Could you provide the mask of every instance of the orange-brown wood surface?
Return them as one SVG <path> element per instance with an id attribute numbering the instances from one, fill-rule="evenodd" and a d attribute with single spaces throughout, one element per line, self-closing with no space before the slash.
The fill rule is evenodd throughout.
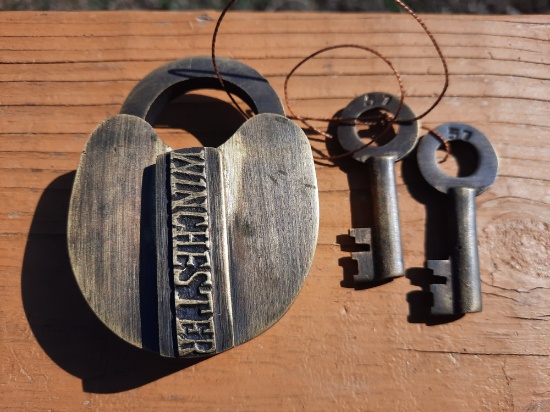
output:
<path id="1" fill-rule="evenodd" d="M 450 120 L 469 123 L 485 132 L 498 152 L 501 165 L 496 183 L 478 198 L 478 230 L 484 311 L 454 320 L 429 318 L 428 272 L 422 269 L 425 259 L 444 259 L 445 209 L 440 197 L 423 182 L 412 156 L 396 165 L 406 276 L 371 289 L 355 290 L 348 281 L 355 270 L 349 256 L 348 228 L 368 225 L 370 207 L 365 167 L 351 160 L 340 160 L 335 167 L 317 166 L 321 219 L 318 246 L 309 278 L 295 303 L 277 325 L 248 343 L 202 362 L 178 362 L 139 351 L 115 337 L 96 319 L 81 297 L 70 269 L 66 247 L 66 217 L 72 181 L 87 136 L 103 118 L 116 113 L 132 87 L 150 71 L 168 61 L 186 56 L 208 54 L 217 11 L 178 13 L 124 12 L 112 13 L 0 13 L 0 408 L 8 410 L 212 410 L 531 411 L 550 411 L 550 120 L 548 99 L 550 94 L 550 17 L 492 17 L 424 16 L 439 42 L 451 69 L 451 84 L 445 100 L 423 122 L 430 127 Z M 391 59 L 402 74 L 408 94 L 407 102 L 417 114 L 428 108 L 443 84 L 441 65 L 430 42 L 411 17 L 404 15 L 234 13 L 229 14 L 221 29 L 218 54 L 239 59 L 263 73 L 281 96 L 285 74 L 302 58 L 320 48 L 341 43 L 357 43 L 378 49 Z M 332 117 L 357 95 L 372 91 L 399 92 L 394 79 L 385 63 L 362 51 L 345 49 L 328 53 L 304 65 L 290 82 L 290 98 L 299 114 Z M 205 143 L 235 130 L 242 121 L 222 93 L 197 91 L 171 105 L 155 127 L 166 143 L 178 148 Z M 324 152 L 337 150 L 332 142 L 312 141 L 313 148 Z"/>

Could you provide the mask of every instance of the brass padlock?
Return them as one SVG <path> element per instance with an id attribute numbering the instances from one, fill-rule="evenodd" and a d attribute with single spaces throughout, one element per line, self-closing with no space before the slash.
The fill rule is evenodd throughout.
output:
<path id="1" fill-rule="evenodd" d="M 192 57 L 168 64 L 151 73 L 135 87 L 123 105 L 121 113 L 102 122 L 88 140 L 77 171 L 70 204 L 68 235 L 70 259 L 79 286 L 88 303 L 105 325 L 127 342 L 168 357 L 201 356 L 216 354 L 250 340 L 270 327 L 286 312 L 301 288 L 311 265 L 318 232 L 318 203 L 317 186 L 311 149 L 304 132 L 285 116 L 280 100 L 266 80 L 250 67 L 230 59 L 218 59 L 218 65 L 229 90 L 242 98 L 258 114 L 245 122 L 229 140 L 216 149 L 207 147 L 173 150 L 162 142 L 151 125 L 165 104 L 174 97 L 196 88 L 220 88 L 209 57 Z"/>

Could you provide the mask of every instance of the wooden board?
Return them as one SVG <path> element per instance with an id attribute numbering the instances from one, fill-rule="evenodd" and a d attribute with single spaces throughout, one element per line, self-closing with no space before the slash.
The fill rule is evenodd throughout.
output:
<path id="1" fill-rule="evenodd" d="M 500 169 L 496 183 L 477 200 L 484 311 L 447 323 L 429 320 L 425 260 L 447 258 L 442 246 L 444 214 L 439 199 L 423 182 L 411 157 L 396 165 L 406 277 L 372 289 L 355 290 L 348 284 L 354 268 L 349 258 L 348 228 L 368 225 L 370 208 L 365 168 L 350 160 L 333 167 L 317 166 L 321 216 L 319 240 L 312 270 L 294 305 L 279 323 L 254 340 L 206 361 L 176 362 L 136 350 L 107 331 L 83 302 L 70 269 L 66 246 L 66 220 L 72 180 L 85 142 L 98 123 L 117 112 L 132 87 L 156 66 L 184 56 L 208 54 L 214 24 L 200 16 L 205 13 L 215 21 L 218 11 L 180 13 L 125 12 L 113 13 L 1 13 L 0 18 L 0 351 L 0 408 L 16 410 L 260 410 L 543 411 L 550 410 L 550 149 L 548 17 L 426 16 L 425 20 L 441 44 L 452 74 L 448 95 L 424 123 L 431 126 L 450 121 L 466 122 L 485 132 L 499 153 Z M 283 13 L 230 13 L 220 32 L 219 53 L 240 60 L 261 72 L 282 96 L 283 76 L 303 57 L 322 47 L 343 42 L 365 44 L 386 54 L 403 74 L 410 107 L 418 113 L 428 108 L 442 84 L 441 67 L 427 38 L 412 19 L 406 15 Z M 301 115 L 332 116 L 356 96 L 369 91 L 398 92 L 395 81 L 382 62 L 363 52 L 345 49 L 327 54 L 304 65 L 290 84 L 290 96 Z M 170 147 L 181 148 L 222 141 L 240 126 L 241 118 L 219 92 L 196 92 L 171 105 L 155 129 Z M 326 143 L 312 140 L 313 148 L 326 152 Z"/>

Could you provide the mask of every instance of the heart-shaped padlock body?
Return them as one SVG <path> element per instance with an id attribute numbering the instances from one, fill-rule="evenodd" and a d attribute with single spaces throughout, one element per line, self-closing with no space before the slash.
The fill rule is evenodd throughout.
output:
<path id="1" fill-rule="evenodd" d="M 82 156 L 75 180 L 70 207 L 68 234 L 71 263 L 79 286 L 90 306 L 107 327 L 131 344 L 171 357 L 210 355 L 221 352 L 253 338 L 271 326 L 286 312 L 301 288 L 311 265 L 318 232 L 318 200 L 314 165 L 308 141 L 302 130 L 284 116 L 271 113 L 258 114 L 249 120 L 226 142 L 218 148 L 195 148 L 174 151 L 160 140 L 147 119 L 157 98 L 176 85 L 180 90 L 188 86 L 172 78 L 171 86 L 165 84 L 148 99 L 139 94 L 146 107 L 133 109 L 140 116 L 121 114 L 107 119 L 92 133 Z M 255 78 L 265 87 L 265 79 L 248 67 L 225 58 L 220 65 L 224 78 L 242 73 L 234 67 L 245 66 L 247 82 Z M 233 84 L 251 102 L 255 93 Z M 188 69 L 190 58 L 170 65 Z M 191 77 L 196 87 L 204 87 L 196 78 Z M 169 73 L 164 66 L 153 73 Z M 135 90 L 144 90 L 144 84 L 138 84 Z M 207 65 L 207 58 L 201 58 L 200 64 Z"/>

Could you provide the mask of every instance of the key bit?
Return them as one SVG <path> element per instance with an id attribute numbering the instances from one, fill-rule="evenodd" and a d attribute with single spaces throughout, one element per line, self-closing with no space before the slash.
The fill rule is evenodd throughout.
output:
<path id="1" fill-rule="evenodd" d="M 455 315 L 482 311 L 481 285 L 478 252 L 476 220 L 475 197 L 487 189 L 495 180 L 498 169 L 498 159 L 490 142 L 480 131 L 468 125 L 459 123 L 447 123 L 435 129 L 441 136 L 450 141 L 462 140 L 472 145 L 477 151 L 479 160 L 476 171 L 469 176 L 457 177 L 447 175 L 436 164 L 435 152 L 443 145 L 436 136 L 429 134 L 423 138 L 419 146 L 417 156 L 420 170 L 426 181 L 439 191 L 448 195 L 451 207 L 449 214 L 449 234 L 451 242 L 450 258 L 446 260 L 428 260 L 426 266 L 434 272 L 435 280 L 431 287 L 434 303 L 432 309 L 433 315 Z"/>
<path id="2" fill-rule="evenodd" d="M 350 236 L 355 237 L 357 244 L 366 244 L 370 245 L 370 251 L 353 253 L 352 258 L 358 260 L 358 273 L 355 277 L 355 282 L 369 282 L 398 277 L 404 275 L 404 266 L 401 245 L 399 215 L 395 177 L 395 163 L 412 151 L 418 139 L 418 133 L 419 127 L 416 121 L 410 122 L 398 122 L 399 129 L 395 137 L 386 144 L 379 146 L 371 145 L 359 150 L 365 144 L 358 135 L 356 126 L 343 124 L 338 129 L 338 139 L 343 148 L 348 151 L 355 151 L 352 156 L 358 161 L 368 163 L 370 182 L 373 201 L 373 227 L 369 229 L 363 228 L 350 229 Z M 370 93 L 358 97 L 345 108 L 342 114 L 344 118 L 358 118 L 365 113 L 377 109 L 384 110 L 395 115 L 399 107 L 400 99 L 394 96 L 384 93 Z M 399 115 L 399 119 L 412 119 L 416 116 L 408 106 L 403 105 Z"/>
<path id="3" fill-rule="evenodd" d="M 354 282 L 370 282 L 374 281 L 374 274 L 372 250 L 368 250 L 369 251 L 352 252 L 352 259 L 356 260 L 358 265 L 358 274 L 354 275 Z M 352 228 L 349 231 L 349 236 L 355 238 L 355 245 L 371 245 L 371 228 Z"/>

